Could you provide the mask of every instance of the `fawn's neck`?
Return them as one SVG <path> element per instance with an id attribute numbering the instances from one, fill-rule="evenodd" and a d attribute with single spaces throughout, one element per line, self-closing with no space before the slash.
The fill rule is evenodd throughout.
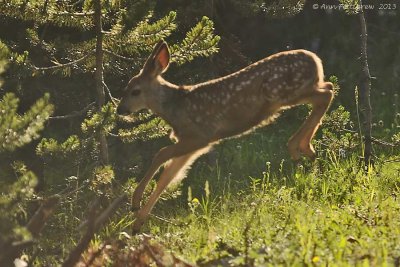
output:
<path id="1" fill-rule="evenodd" d="M 183 100 L 183 95 L 188 92 L 188 88 L 176 85 L 165 80 L 160 76 L 158 76 L 154 83 L 152 87 L 153 92 L 152 92 L 147 104 L 149 108 L 156 114 L 168 121 L 171 117 L 175 115 L 174 113 L 181 104 Z"/>

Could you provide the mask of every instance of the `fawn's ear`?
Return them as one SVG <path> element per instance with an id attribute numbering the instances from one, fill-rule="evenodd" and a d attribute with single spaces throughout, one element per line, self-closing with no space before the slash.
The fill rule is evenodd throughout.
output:
<path id="1" fill-rule="evenodd" d="M 159 75 L 166 71 L 169 65 L 170 57 L 170 55 L 167 43 L 161 40 L 157 44 L 154 48 L 153 51 L 147 60 L 143 68 L 144 71 L 149 73 L 155 76 Z"/>

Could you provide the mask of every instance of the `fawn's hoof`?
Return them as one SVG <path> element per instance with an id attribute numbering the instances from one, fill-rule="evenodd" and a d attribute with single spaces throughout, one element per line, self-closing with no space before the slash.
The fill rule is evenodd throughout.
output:
<path id="1" fill-rule="evenodd" d="M 303 155 L 310 159 L 312 161 L 314 161 L 316 158 L 316 154 L 314 149 L 312 145 L 310 144 L 308 144 L 303 146 L 301 145 L 300 144 L 299 149 Z"/>
<path id="2" fill-rule="evenodd" d="M 310 145 L 306 147 L 302 147 L 298 146 L 296 147 L 292 147 L 288 146 L 289 153 L 292 160 L 292 161 L 296 162 L 300 161 L 300 160 L 303 155 L 308 158 L 312 161 L 315 161 L 316 157 L 316 154 L 314 149 L 311 144 Z"/>

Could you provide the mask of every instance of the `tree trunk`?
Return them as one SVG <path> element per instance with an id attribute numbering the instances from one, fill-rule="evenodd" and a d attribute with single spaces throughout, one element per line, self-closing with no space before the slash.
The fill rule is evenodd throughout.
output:
<path id="1" fill-rule="evenodd" d="M 372 151 L 371 137 L 372 119 L 372 112 L 370 100 L 371 78 L 368 64 L 367 49 L 367 28 L 365 16 L 362 8 L 361 7 L 358 14 L 360 22 L 361 30 L 361 67 L 362 71 L 360 77 L 359 87 L 360 103 L 360 109 L 362 117 L 362 126 L 364 134 L 364 161 L 366 166 L 373 162 L 371 161 Z M 360 8 L 362 4 L 362 1 L 360 1 Z"/>
<path id="2" fill-rule="evenodd" d="M 95 81 L 96 91 L 96 100 L 98 108 L 98 111 L 100 111 L 102 106 L 105 104 L 104 79 L 103 71 L 103 39 L 101 13 L 101 0 L 94 0 L 94 20 L 96 32 L 96 53 L 95 51 L 96 59 Z M 99 157 L 101 164 L 105 165 L 108 164 L 108 146 L 107 141 L 104 130 L 101 129 L 98 134 L 99 150 L 100 152 Z"/>

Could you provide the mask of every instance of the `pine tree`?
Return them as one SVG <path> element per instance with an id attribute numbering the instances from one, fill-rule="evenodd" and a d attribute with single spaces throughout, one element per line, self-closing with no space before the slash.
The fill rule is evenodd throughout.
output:
<path id="1" fill-rule="evenodd" d="M 14 162 L 13 169 L 18 176 L 16 181 L 6 182 L 10 180 L 8 177 L 0 177 L 0 266 L 10 266 L 15 257 L 27 244 L 31 244 L 31 235 L 35 233 L 28 227 L 21 226 L 20 221 L 25 212 L 25 206 L 28 200 L 34 196 L 34 188 L 37 182 L 36 175 L 29 171 L 22 162 Z M 48 94 L 40 99 L 26 112 L 22 115 L 17 113 L 19 99 L 13 93 L 6 93 L 0 100 L 0 154 L 10 152 L 30 142 L 34 139 L 39 138 L 39 133 L 44 127 L 44 123 L 47 121 L 53 110 L 53 106 L 49 102 L 49 96 Z M 4 70 L 8 56 L 9 58 L 10 53 L 6 46 L 0 41 L 0 75 Z M 0 88 L 2 82 L 0 80 Z"/>
<path id="2" fill-rule="evenodd" d="M 46 62 L 36 63 L 28 60 L 28 68 L 36 75 L 62 74 L 66 76 L 75 75 L 80 73 L 89 74 L 93 72 L 95 81 L 93 91 L 97 93 L 95 101 L 97 107 L 85 121 L 83 125 L 92 125 L 86 128 L 92 133 L 85 131 L 97 140 L 100 164 L 106 165 L 108 161 L 107 136 L 113 127 L 104 130 L 106 122 L 97 120 L 99 117 L 108 120 L 104 114 L 112 114 L 116 101 L 112 92 L 106 84 L 107 77 L 122 76 L 130 76 L 141 64 L 157 41 L 168 38 L 177 29 L 175 12 L 171 11 L 162 18 L 156 19 L 151 11 L 151 4 L 147 5 L 148 12 L 134 27 L 130 26 L 132 19 L 127 16 L 134 12 L 129 8 L 136 7 L 128 1 L 110 1 L 90 0 L 74 2 L 70 1 L 59 1 L 55 2 L 44 0 L 22 1 L 14 0 L 0 3 L 0 15 L 23 21 L 30 21 L 32 25 L 27 31 L 28 39 L 42 50 L 46 58 L 52 58 L 53 66 L 43 67 L 35 66 Z M 196 26 L 189 31 L 181 42 L 171 45 L 171 51 L 172 57 L 179 66 L 200 56 L 208 56 L 218 51 L 217 46 L 220 37 L 213 34 L 213 22 L 204 16 Z M 82 32 L 84 41 L 75 43 L 60 42 L 56 39 L 52 42 L 42 39 L 48 26 L 65 27 L 72 27 Z M 148 114 L 140 117 L 146 121 L 148 126 L 143 127 L 155 133 L 162 129 L 158 125 L 159 120 Z M 120 132 L 124 140 L 134 140 L 138 136 L 145 137 L 146 133 L 138 132 L 138 128 L 132 128 L 130 131 L 126 129 Z M 55 59 L 60 53 L 63 60 Z M 112 116 L 114 121 L 116 116 Z M 161 136 L 156 134 L 151 136 Z"/>

